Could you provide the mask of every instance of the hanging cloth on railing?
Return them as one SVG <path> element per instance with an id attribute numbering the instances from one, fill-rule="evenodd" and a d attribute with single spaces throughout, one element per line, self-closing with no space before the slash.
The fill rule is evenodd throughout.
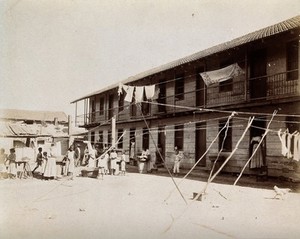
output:
<path id="1" fill-rule="evenodd" d="M 133 95 L 135 87 L 133 86 L 131 86 L 123 85 L 123 88 L 126 93 L 126 95 L 124 99 L 124 100 L 128 102 L 132 102 Z"/>
<path id="2" fill-rule="evenodd" d="M 135 89 L 135 101 L 136 103 L 141 102 L 143 101 L 144 91 L 144 86 L 136 86 Z"/>
<path id="3" fill-rule="evenodd" d="M 203 80 L 207 86 L 211 85 L 212 84 L 222 82 L 238 76 L 242 74 L 244 74 L 244 72 L 239 66 L 236 62 L 235 64 L 230 65 L 221 69 L 213 71 L 209 71 L 201 73 L 200 74 Z"/>
<path id="4" fill-rule="evenodd" d="M 145 91 L 146 99 L 148 100 L 152 100 L 154 98 L 155 94 L 155 85 L 148 85 L 150 86 L 145 86 Z"/>

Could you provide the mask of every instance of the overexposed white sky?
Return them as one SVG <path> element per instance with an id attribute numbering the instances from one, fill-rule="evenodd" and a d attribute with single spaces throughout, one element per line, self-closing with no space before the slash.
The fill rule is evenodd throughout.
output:
<path id="1" fill-rule="evenodd" d="M 63 111 L 74 116 L 75 106 L 70 102 L 85 95 L 154 67 L 158 66 L 207 48 L 290 18 L 300 14 L 300 0 L 139 0 L 0 0 L 0 73 L 1 95 L 0 108 L 36 110 Z"/>

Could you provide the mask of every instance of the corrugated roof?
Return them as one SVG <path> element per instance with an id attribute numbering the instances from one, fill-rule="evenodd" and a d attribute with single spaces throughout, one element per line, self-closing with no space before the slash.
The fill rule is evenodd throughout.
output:
<path id="1" fill-rule="evenodd" d="M 300 27 L 300 14 L 298 16 L 270 26 L 248 34 L 243 36 L 224 43 L 220 44 L 199 52 L 193 54 L 188 56 L 157 67 L 153 68 L 149 70 L 130 77 L 122 81 L 121 81 L 124 85 L 160 72 L 174 68 L 183 64 L 197 60 L 211 55 L 220 52 L 239 46 L 243 45 L 250 42 L 268 37 L 277 34 Z M 85 99 L 91 96 L 96 95 L 111 89 L 118 87 L 119 83 L 116 83 L 109 86 L 87 95 L 71 102 L 72 103 Z"/>
<path id="2" fill-rule="evenodd" d="M 67 116 L 64 112 L 58 111 L 57 112 L 53 111 L 35 111 L 25 110 L 5 109 L 0 109 L 0 119 L 13 120 L 25 120 L 44 121 L 54 121 L 54 118 L 58 118 L 58 122 L 65 122 L 69 121 Z"/>
<path id="3" fill-rule="evenodd" d="M 32 137 L 46 137 L 44 136 L 53 137 L 68 137 L 68 131 L 67 127 L 60 125 L 57 126 L 49 124 L 48 125 L 36 124 L 29 125 L 27 124 L 18 122 L 14 123 L 4 122 L 0 122 L 0 137 Z"/>

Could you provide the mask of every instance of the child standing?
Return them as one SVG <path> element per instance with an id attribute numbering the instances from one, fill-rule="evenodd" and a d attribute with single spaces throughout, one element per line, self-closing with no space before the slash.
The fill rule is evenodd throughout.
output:
<path id="1" fill-rule="evenodd" d="M 67 175 L 68 176 L 70 177 L 70 180 L 73 180 L 73 177 L 75 169 L 75 164 L 74 151 L 74 147 L 72 144 L 68 150 L 67 157 L 68 160 Z"/>
<path id="2" fill-rule="evenodd" d="M 98 161 L 99 173 L 101 176 L 102 181 L 105 173 L 106 175 L 106 171 L 105 167 L 107 166 L 107 160 L 109 156 L 108 156 L 107 152 L 101 155 L 101 156 L 97 158 Z"/>
<path id="3" fill-rule="evenodd" d="M 180 163 L 183 158 L 183 156 L 182 152 L 178 152 L 180 151 L 176 148 L 178 147 L 175 147 L 174 163 L 173 173 L 176 175 L 178 175 L 180 170 Z"/>
<path id="4" fill-rule="evenodd" d="M 120 162 L 121 166 L 121 175 L 125 176 L 126 170 L 126 159 L 125 150 L 123 150 L 122 153 Z"/>
<path id="5" fill-rule="evenodd" d="M 38 149 L 38 153 L 36 159 L 36 166 L 32 172 L 33 175 L 35 171 L 35 170 L 39 168 L 40 167 L 42 167 L 43 160 L 42 149 L 40 146 Z"/>

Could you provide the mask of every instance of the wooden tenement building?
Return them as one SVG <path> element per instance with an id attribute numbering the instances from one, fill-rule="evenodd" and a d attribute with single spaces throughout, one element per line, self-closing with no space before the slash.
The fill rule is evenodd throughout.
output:
<path id="1" fill-rule="evenodd" d="M 115 84 L 75 100 L 76 110 L 76 119 L 80 126 L 89 130 L 89 140 L 100 145 L 111 144 L 112 138 L 118 138 L 126 129 L 126 133 L 116 146 L 137 154 L 141 152 L 144 147 L 150 150 L 152 158 L 156 158 L 156 163 L 160 163 L 161 159 L 156 154 L 158 147 L 167 165 L 171 165 L 175 145 L 184 152 L 183 168 L 191 168 L 206 151 L 204 158 L 198 163 L 199 167 L 210 169 L 217 158 L 221 162 L 234 150 L 244 131 L 251 116 L 255 116 L 253 123 L 241 141 L 232 157 L 222 170 L 226 172 L 240 172 L 243 167 L 254 151 L 252 139 L 263 134 L 270 123 L 269 130 L 261 145 L 262 164 L 268 168 L 268 174 L 272 176 L 296 177 L 300 175 L 299 162 L 300 144 L 298 134 L 300 123 L 299 48 L 300 15 L 276 24 L 163 65 L 126 79 L 119 84 Z M 116 119 L 116 135 L 112 136 L 111 119 L 114 115 Z M 245 172 L 249 174 L 256 173 L 256 166 L 250 163 Z M 82 102 L 84 114 L 78 114 L 78 102 Z M 236 113 L 226 125 L 228 118 L 235 111 Z M 272 118 L 274 112 L 278 111 L 276 115 Z M 151 95 L 149 99 L 146 94 Z"/>

